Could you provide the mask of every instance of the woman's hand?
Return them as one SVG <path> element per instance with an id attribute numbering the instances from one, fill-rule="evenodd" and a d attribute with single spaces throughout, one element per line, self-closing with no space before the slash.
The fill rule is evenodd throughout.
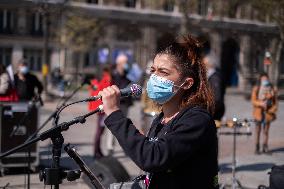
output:
<path id="1" fill-rule="evenodd" d="M 111 86 L 106 88 L 105 88 L 97 94 L 100 95 L 101 95 L 103 104 L 103 109 L 106 114 L 106 115 L 110 115 L 113 112 L 119 109 L 120 103 L 120 91 L 118 87 L 114 85 Z"/>
<path id="2" fill-rule="evenodd" d="M 265 111 L 267 109 L 267 105 L 266 101 L 262 101 L 261 104 L 261 109 L 262 107 Z"/>

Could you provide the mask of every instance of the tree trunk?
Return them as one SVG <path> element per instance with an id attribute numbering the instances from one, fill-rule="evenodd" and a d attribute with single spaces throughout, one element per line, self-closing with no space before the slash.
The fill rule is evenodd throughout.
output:
<path id="1" fill-rule="evenodd" d="M 282 39 L 278 42 L 277 46 L 275 60 L 274 74 L 272 75 L 275 75 L 273 79 L 274 79 L 274 83 L 276 87 L 277 86 L 279 78 L 280 73 L 279 72 L 279 65 L 281 64 L 280 60 L 281 62 L 281 54 L 283 46 L 283 41 Z"/>

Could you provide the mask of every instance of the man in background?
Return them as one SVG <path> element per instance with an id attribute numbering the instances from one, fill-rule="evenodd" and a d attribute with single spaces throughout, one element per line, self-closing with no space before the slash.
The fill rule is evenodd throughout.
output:
<path id="1" fill-rule="evenodd" d="M 127 87 L 131 82 L 127 77 L 127 75 L 129 71 L 128 57 L 124 54 L 119 54 L 116 59 L 115 63 L 115 68 L 113 69 L 111 77 L 112 77 L 112 84 L 116 85 L 117 87 L 121 89 Z M 120 108 L 124 115 L 127 116 L 129 107 L 133 104 L 133 102 L 132 97 L 124 97 L 126 98 L 121 98 L 120 103 Z M 114 150 L 114 145 L 116 140 L 109 130 L 107 133 L 107 145 L 108 155 L 112 155 Z"/>
<path id="2" fill-rule="evenodd" d="M 216 55 L 212 52 L 208 54 L 203 58 L 204 65 L 205 63 L 207 70 L 207 76 L 209 84 L 212 90 L 214 95 L 215 107 L 215 111 L 213 115 L 214 120 L 221 121 L 222 118 L 225 112 L 225 105 L 224 100 L 225 90 L 225 86 L 224 86 L 222 77 L 221 73 L 217 67 L 217 59 Z"/>

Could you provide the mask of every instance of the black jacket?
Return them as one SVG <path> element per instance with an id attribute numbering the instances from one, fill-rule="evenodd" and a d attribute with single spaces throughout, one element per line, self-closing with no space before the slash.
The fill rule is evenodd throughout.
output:
<path id="1" fill-rule="evenodd" d="M 215 111 L 213 115 L 213 119 L 216 120 L 221 120 L 225 112 L 225 105 L 224 101 L 225 89 L 222 78 L 221 74 L 217 69 L 208 79 L 209 84 L 213 92 L 214 96 L 215 107 Z"/>
<path id="2" fill-rule="evenodd" d="M 106 118 L 105 123 L 118 140 L 127 155 L 143 170 L 152 173 L 152 177 L 149 189 L 163 189 L 167 188 L 171 189 L 210 189 L 217 188 L 218 182 L 217 174 L 218 170 L 217 153 L 217 140 L 215 123 L 206 110 L 198 107 L 188 107 L 179 113 L 171 122 L 164 126 L 160 122 L 163 116 L 162 112 L 153 122 L 147 138 L 139 132 L 132 123 L 131 120 L 125 117 L 120 110 L 114 112 Z"/>
<path id="3" fill-rule="evenodd" d="M 126 72 L 122 75 L 120 75 L 115 69 L 114 72 L 112 74 L 112 78 L 113 84 L 118 86 L 119 89 L 122 89 L 128 86 L 131 82 L 126 76 L 127 73 Z M 132 105 L 133 103 L 132 97 L 130 96 L 128 97 L 122 98 L 120 99 L 120 103 L 127 106 L 128 107 Z"/>
<path id="4" fill-rule="evenodd" d="M 15 85 L 16 90 L 20 101 L 28 101 L 35 97 L 36 93 L 35 89 L 37 89 L 37 94 L 41 94 L 43 90 L 43 87 L 41 83 L 35 75 L 29 73 L 25 75 L 26 80 L 24 81 L 20 80 L 17 74 L 14 75 Z"/>

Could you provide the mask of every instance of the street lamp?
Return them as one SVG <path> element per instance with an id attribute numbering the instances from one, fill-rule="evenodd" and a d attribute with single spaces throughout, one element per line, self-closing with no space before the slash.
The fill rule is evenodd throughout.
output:
<path id="1" fill-rule="evenodd" d="M 49 44 L 49 40 L 50 18 L 51 8 L 52 6 L 59 7 L 59 11 L 61 11 L 62 10 L 64 5 L 67 1 L 68 0 L 34 0 L 33 2 L 35 3 L 38 8 L 39 13 L 42 15 L 43 19 L 43 36 L 44 40 L 43 45 L 43 60 L 42 69 L 43 83 L 46 95 L 47 93 L 48 95 L 48 90 L 47 85 L 48 87 L 48 81 L 49 67 L 50 67 L 49 63 L 48 50 Z"/>

